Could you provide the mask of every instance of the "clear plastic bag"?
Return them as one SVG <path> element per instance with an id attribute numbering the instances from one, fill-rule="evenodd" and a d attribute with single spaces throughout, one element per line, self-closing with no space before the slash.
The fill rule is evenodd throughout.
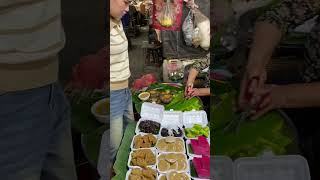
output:
<path id="1" fill-rule="evenodd" d="M 197 48 L 200 45 L 203 49 L 208 50 L 210 46 L 210 20 L 197 9 L 195 9 L 194 12 L 194 16 L 195 20 L 194 23 L 196 26 L 194 34 L 193 43 Z"/>
<path id="2" fill-rule="evenodd" d="M 175 18 L 174 14 L 175 10 L 173 9 L 171 5 L 171 1 L 170 0 L 166 0 L 166 2 L 165 6 L 162 11 L 160 18 L 160 24 L 164 27 L 170 27 L 174 25 Z"/>
<path id="3" fill-rule="evenodd" d="M 187 16 L 184 21 L 182 28 L 183 34 L 184 34 L 184 38 L 186 45 L 191 46 L 192 46 L 193 33 L 194 29 L 193 16 L 192 10 L 190 10 Z"/>

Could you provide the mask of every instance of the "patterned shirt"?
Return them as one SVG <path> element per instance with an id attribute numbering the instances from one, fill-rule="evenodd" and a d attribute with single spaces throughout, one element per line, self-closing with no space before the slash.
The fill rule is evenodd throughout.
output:
<path id="1" fill-rule="evenodd" d="M 302 24 L 306 21 L 320 14 L 320 0 L 283 0 L 270 10 L 265 13 L 258 21 L 263 22 L 268 22 L 276 25 L 282 32 L 284 34 L 298 26 Z M 303 73 L 303 79 L 307 82 L 315 81 L 320 79 L 320 17 L 318 17 L 316 21 L 316 25 L 313 27 L 307 42 L 306 43 L 306 68 Z"/>

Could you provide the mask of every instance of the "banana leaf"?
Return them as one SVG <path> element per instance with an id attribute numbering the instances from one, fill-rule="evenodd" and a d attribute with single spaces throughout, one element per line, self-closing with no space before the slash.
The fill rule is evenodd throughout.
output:
<path id="1" fill-rule="evenodd" d="M 135 134 L 135 132 L 136 122 L 130 122 L 127 126 L 120 146 L 116 157 L 116 160 L 113 167 L 114 170 L 116 175 L 111 179 L 114 180 L 124 180 L 127 172 L 128 171 L 127 164 L 130 151 L 130 147 L 133 137 Z"/>
<path id="2" fill-rule="evenodd" d="M 194 109 L 195 110 L 201 110 L 203 109 L 203 105 L 201 99 L 198 97 L 194 97 L 189 99 L 185 99 L 184 96 L 184 88 L 182 87 L 178 87 L 165 84 L 157 83 L 150 85 L 147 90 L 156 89 L 170 90 L 170 91 L 173 95 L 173 100 L 168 104 L 164 104 L 165 110 L 169 110 L 172 109 L 178 111 L 190 111 Z M 133 102 L 138 113 L 142 112 L 141 111 L 141 107 L 143 102 L 138 98 L 139 92 L 133 92 L 132 99 Z"/>

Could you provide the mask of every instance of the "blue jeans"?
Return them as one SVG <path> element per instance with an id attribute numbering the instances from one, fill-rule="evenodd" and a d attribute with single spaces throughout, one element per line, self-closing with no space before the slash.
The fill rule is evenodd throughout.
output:
<path id="1" fill-rule="evenodd" d="M 20 179 L 27 180 L 76 180 L 76 173 L 75 169 L 72 145 L 70 113 L 70 109 L 62 89 L 56 84 L 52 84 L 46 86 L 29 90 L 5 93 L 0 96 L 0 137 L 1 141 L 0 146 L 0 179 L 9 180 L 16 180 Z"/>
<path id="2" fill-rule="evenodd" d="M 116 155 L 118 149 L 120 145 L 123 135 L 124 130 L 129 121 L 134 121 L 133 109 L 132 104 L 132 99 L 130 90 L 128 88 L 109 92 L 110 93 L 110 150 L 111 154 L 110 158 L 112 162 L 113 161 Z"/>

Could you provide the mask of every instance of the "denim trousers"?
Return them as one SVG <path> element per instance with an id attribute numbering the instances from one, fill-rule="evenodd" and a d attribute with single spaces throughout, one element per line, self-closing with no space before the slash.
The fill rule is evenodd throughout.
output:
<path id="1" fill-rule="evenodd" d="M 2 93 L 0 96 L 0 136 L 1 140 L 0 145 L 0 179 L 8 180 L 76 180 L 76 173 L 74 161 L 71 132 L 70 109 L 69 105 L 65 97 L 62 88 L 56 83 L 33 89 L 13 92 Z"/>
<path id="2" fill-rule="evenodd" d="M 132 98 L 131 93 L 129 87 L 124 89 L 112 91 L 110 93 L 110 151 L 111 155 L 110 158 L 111 162 L 113 162 L 115 158 L 122 139 L 124 130 L 125 130 L 126 126 L 130 121 L 134 121 L 133 109 L 132 104 Z"/>

